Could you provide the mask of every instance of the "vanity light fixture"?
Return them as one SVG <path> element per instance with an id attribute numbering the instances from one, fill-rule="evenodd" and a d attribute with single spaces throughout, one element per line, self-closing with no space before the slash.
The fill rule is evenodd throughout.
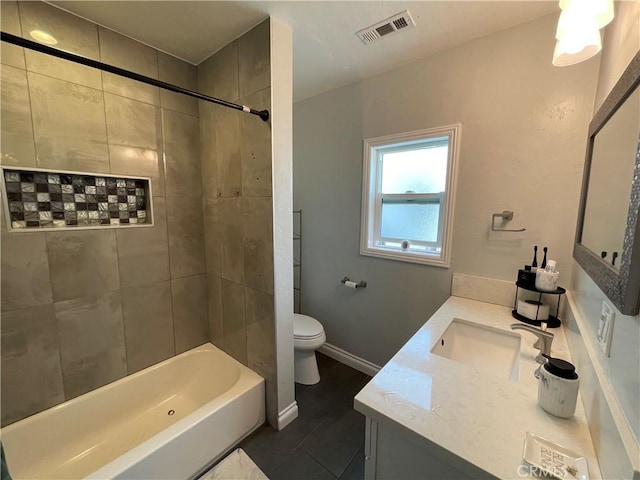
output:
<path id="1" fill-rule="evenodd" d="M 558 66 L 568 66 L 581 62 L 590 58 L 597 54 L 602 48 L 600 33 L 595 20 L 585 12 L 573 6 L 562 11 L 558 23 L 556 35 L 557 40 L 553 56 L 553 65 Z"/>
<path id="2" fill-rule="evenodd" d="M 558 23 L 556 34 L 557 41 L 553 56 L 553 66 L 569 66 L 591 58 L 602 49 L 600 30 L 613 19 L 613 0 L 560 0 L 560 7 L 562 11 Z"/>
<path id="3" fill-rule="evenodd" d="M 56 45 L 58 42 L 56 38 L 50 34 L 44 31 L 40 30 L 30 30 L 30 36 L 39 42 L 48 45 Z"/>
<path id="4" fill-rule="evenodd" d="M 563 11 L 576 6 L 595 21 L 599 30 L 604 27 L 614 19 L 614 4 L 613 0 L 559 0 L 559 6 Z"/>

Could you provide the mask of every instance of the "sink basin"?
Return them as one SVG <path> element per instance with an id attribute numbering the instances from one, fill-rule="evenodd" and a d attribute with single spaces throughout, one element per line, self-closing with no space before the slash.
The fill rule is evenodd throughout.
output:
<path id="1" fill-rule="evenodd" d="M 454 318 L 445 331 L 432 348 L 431 353 L 447 358 L 456 362 L 470 366 L 480 371 L 510 379 L 514 382 L 518 380 L 520 344 L 521 336 L 515 333 L 483 325 L 458 318 Z"/>

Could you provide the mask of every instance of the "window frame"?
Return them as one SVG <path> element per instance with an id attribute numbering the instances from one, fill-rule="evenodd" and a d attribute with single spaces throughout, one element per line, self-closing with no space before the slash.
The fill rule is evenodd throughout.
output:
<path id="1" fill-rule="evenodd" d="M 362 208 L 360 254 L 364 255 L 435 266 L 446 268 L 450 268 L 453 219 L 455 205 L 459 148 L 461 123 L 451 125 L 379 137 L 364 139 Z M 418 150 L 417 146 L 442 137 L 448 137 L 448 151 L 445 186 L 445 192 L 390 194 L 380 193 L 382 182 L 381 153 L 389 153 L 406 150 Z M 400 247 L 380 245 L 384 242 L 397 244 L 403 240 L 381 237 L 382 206 L 384 199 L 399 201 L 432 201 L 437 199 L 440 206 L 438 233 L 438 242 L 423 242 L 411 241 L 411 245 L 426 249 L 424 251 L 413 249 L 404 250 Z M 428 250 L 437 248 L 439 243 L 440 254 Z"/>

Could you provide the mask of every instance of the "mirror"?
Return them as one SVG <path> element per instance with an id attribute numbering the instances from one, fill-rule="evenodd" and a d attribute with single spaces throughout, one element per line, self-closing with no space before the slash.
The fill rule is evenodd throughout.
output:
<path id="1" fill-rule="evenodd" d="M 634 315 L 640 311 L 640 224 L 638 217 L 640 206 L 640 87 L 640 52 L 638 52 L 590 123 L 574 254 L 576 260 L 623 314 Z"/>
<path id="2" fill-rule="evenodd" d="M 595 254 L 600 253 L 601 257 L 619 272 L 621 263 L 619 256 L 622 251 L 627 222 L 635 160 L 634 153 L 638 143 L 638 132 L 640 132 L 640 88 L 636 88 L 595 136 L 591 158 L 591 164 L 582 235 L 582 244 Z M 615 169 L 611 166 L 615 160 Z"/>

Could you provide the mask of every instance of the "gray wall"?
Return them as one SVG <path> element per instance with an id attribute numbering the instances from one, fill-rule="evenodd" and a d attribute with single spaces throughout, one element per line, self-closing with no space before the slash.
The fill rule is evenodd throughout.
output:
<path id="1" fill-rule="evenodd" d="M 561 284 L 567 285 L 571 277 L 572 250 L 587 127 L 592 113 L 598 58 L 564 69 L 551 66 L 557 16 L 548 16 L 468 43 L 401 68 L 294 104 L 294 207 L 304 210 L 304 227 L 302 312 L 315 317 L 324 324 L 328 343 L 382 366 L 450 295 L 452 271 L 514 281 L 518 268 L 531 260 L 533 245 L 549 246 L 552 258 L 558 260 Z M 359 256 L 363 139 L 459 122 L 462 126 L 451 269 L 447 269 Z M 521 234 L 496 234 L 489 231 L 492 213 L 512 208 L 516 217 L 510 226 L 528 228 Z M 368 287 L 360 292 L 344 288 L 339 282 L 346 275 L 357 281 L 366 279 Z M 387 40 L 402 42 L 401 35 Z"/>
<path id="2" fill-rule="evenodd" d="M 303 242 L 301 312 L 312 315 L 323 324 L 329 343 L 380 365 L 392 356 L 403 342 L 449 297 L 450 270 L 369 257 L 359 256 L 362 164 L 362 140 L 366 138 L 363 114 L 366 102 L 360 82 L 294 104 L 294 208 L 303 210 L 302 238 Z M 345 275 L 356 281 L 367 280 L 367 288 L 355 291 L 344 287 L 340 281 Z"/>
<path id="3" fill-rule="evenodd" d="M 273 247 L 272 165 L 270 124 L 250 115 L 242 115 L 201 101 L 200 106 L 205 224 L 206 269 L 209 287 L 210 332 L 212 342 L 265 378 L 267 382 L 267 411 L 269 422 L 275 426 L 277 421 L 277 391 L 275 339 Z M 197 66 L 199 92 L 258 109 L 271 109 L 270 26 L 268 19 Z"/>
<path id="4" fill-rule="evenodd" d="M 2 43 L 2 164 L 9 165 L 152 177 L 156 223 L 153 227 L 54 232 L 8 233 L 2 219 L 2 421 L 4 425 L 84 393 L 208 341 L 209 337 L 199 141 L 198 105 L 194 100 Z M 195 67 L 40 2 L 2 2 L 2 30 L 19 35 L 36 28 L 56 31 L 60 48 L 191 89 L 197 88 Z"/>

